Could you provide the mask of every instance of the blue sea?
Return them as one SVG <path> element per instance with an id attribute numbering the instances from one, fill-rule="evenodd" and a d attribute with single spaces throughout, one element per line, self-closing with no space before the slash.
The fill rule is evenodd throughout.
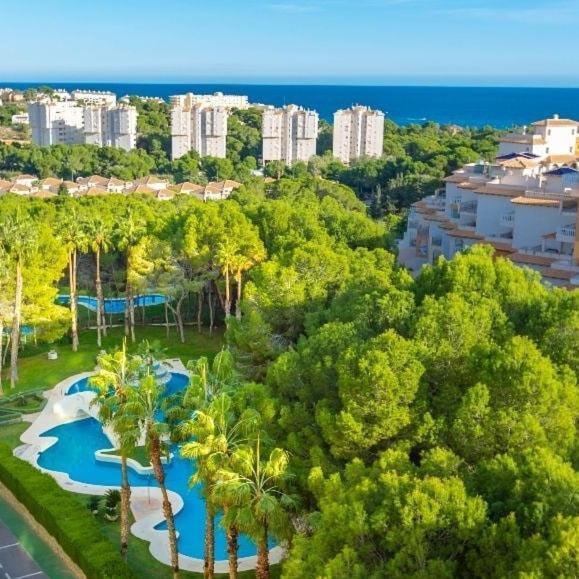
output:
<path id="1" fill-rule="evenodd" d="M 71 89 L 78 88 L 112 91 L 121 96 L 126 94 L 167 98 L 171 95 L 188 92 L 207 93 L 219 92 L 248 95 L 251 102 L 264 103 L 279 106 L 292 103 L 317 110 L 322 118 L 331 121 L 334 111 L 357 103 L 384 111 L 390 119 L 399 124 L 421 123 L 428 120 L 440 123 L 474 127 L 489 125 L 500 128 L 527 124 L 538 119 L 551 116 L 556 113 L 563 117 L 579 118 L 579 88 L 442 87 L 424 86 L 361 86 L 222 84 L 138 84 L 104 83 L 20 83 L 0 82 L 0 86 L 10 86 L 14 88 L 25 88 L 47 84 L 55 88 Z"/>

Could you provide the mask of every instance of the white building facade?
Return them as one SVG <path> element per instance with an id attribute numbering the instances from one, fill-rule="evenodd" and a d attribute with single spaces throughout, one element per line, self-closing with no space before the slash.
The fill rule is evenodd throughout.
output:
<path id="1" fill-rule="evenodd" d="M 137 112 L 134 107 L 123 104 L 113 104 L 105 99 L 100 101 L 94 100 L 89 102 L 72 100 L 60 100 L 45 98 L 28 104 L 28 113 L 32 136 L 32 142 L 39 146 L 47 146 L 59 144 L 91 144 L 99 146 L 109 146 L 130 150 L 136 147 L 137 133 Z"/>
<path id="2" fill-rule="evenodd" d="M 220 106 L 206 106 L 194 102 L 185 95 L 185 97 L 172 97 L 173 106 L 171 112 L 172 155 L 172 159 L 178 159 L 192 150 L 198 152 L 200 156 L 209 156 L 221 158 L 226 158 L 227 129 L 229 112 L 227 108 Z"/>
<path id="3" fill-rule="evenodd" d="M 491 163 L 468 164 L 445 179 L 445 187 L 433 195 L 413 204 L 409 213 L 407 229 L 399 245 L 399 261 L 416 273 L 424 263 L 433 263 L 440 255 L 450 259 L 458 252 L 474 244 L 487 244 L 492 246 L 497 254 L 538 271 L 545 280 L 555 285 L 579 288 L 579 244 L 576 234 L 578 226 L 579 180 L 577 138 L 578 122 L 555 117 L 534 123 L 534 133 L 508 134 L 500 141 L 498 158 Z"/>
<path id="4" fill-rule="evenodd" d="M 356 106 L 346 110 L 339 110 L 334 115 L 333 142 L 333 155 L 346 164 L 361 157 L 381 157 L 383 152 L 384 128 L 384 113 L 360 106 Z"/>
<path id="5" fill-rule="evenodd" d="M 170 97 L 170 102 L 173 107 L 190 107 L 194 105 L 200 105 L 204 107 L 222 107 L 228 109 L 246 109 L 251 106 L 246 95 L 227 95 L 221 92 L 217 92 L 213 94 L 199 95 L 192 93 L 188 93 L 184 95 L 176 95 Z"/>
<path id="6" fill-rule="evenodd" d="M 306 162 L 316 154 L 316 149 L 318 133 L 319 117 L 317 112 L 304 109 L 295 105 L 289 105 L 282 108 L 267 107 L 263 113 L 263 125 L 262 129 L 263 143 L 263 151 L 262 155 L 264 164 L 270 161 L 280 160 L 290 165 L 297 161 Z"/>

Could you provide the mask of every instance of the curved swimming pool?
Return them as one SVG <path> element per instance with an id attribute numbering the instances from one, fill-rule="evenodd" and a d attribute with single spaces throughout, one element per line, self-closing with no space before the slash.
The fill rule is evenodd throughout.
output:
<path id="1" fill-rule="evenodd" d="M 99 485 L 105 487 L 120 486 L 121 476 L 120 465 L 95 460 L 95 451 L 112 447 L 99 421 L 93 418 L 84 418 L 71 423 L 63 424 L 43 433 L 41 437 L 57 437 L 58 442 L 40 454 L 37 461 L 38 465 L 46 470 L 67 473 L 72 480 L 81 483 Z M 180 554 L 203 560 L 205 508 L 200 486 L 189 487 L 188 482 L 193 472 L 194 462 L 180 458 L 179 447 L 174 444 L 172 450 L 174 457 L 170 464 L 166 465 L 166 482 L 167 488 L 179 494 L 184 502 L 183 508 L 175 517 L 176 526 L 179 533 L 178 545 Z M 225 534 L 219 525 L 219 516 L 216 520 L 215 554 L 217 560 L 227 560 L 227 547 Z M 158 487 L 154 476 L 141 475 L 130 468 L 129 473 L 130 484 L 135 487 Z M 167 386 L 167 395 L 183 389 L 188 381 L 187 376 L 173 372 Z M 248 537 L 240 536 L 239 543 L 239 557 L 246 557 L 256 555 L 256 548 Z M 72 385 L 68 390 L 67 395 L 88 390 L 88 377 Z M 166 526 L 163 521 L 155 528 L 164 530 Z"/>

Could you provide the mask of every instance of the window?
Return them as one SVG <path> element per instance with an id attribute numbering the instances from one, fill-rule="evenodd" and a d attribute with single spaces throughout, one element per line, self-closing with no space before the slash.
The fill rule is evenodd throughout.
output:
<path id="1" fill-rule="evenodd" d="M 547 133 L 550 137 L 551 133 L 551 129 L 548 129 Z"/>
<path id="2" fill-rule="evenodd" d="M 548 154 L 550 150 L 550 149 L 548 146 L 546 149 L 546 153 Z"/>

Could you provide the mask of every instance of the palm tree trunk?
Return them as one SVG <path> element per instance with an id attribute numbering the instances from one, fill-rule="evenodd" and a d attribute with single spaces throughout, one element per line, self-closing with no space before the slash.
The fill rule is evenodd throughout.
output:
<path id="1" fill-rule="evenodd" d="M 237 579 L 238 575 L 238 528 L 234 525 L 229 525 L 226 530 L 227 545 L 229 568 L 229 579 Z"/>
<path id="2" fill-rule="evenodd" d="M 71 328 L 72 340 L 72 351 L 77 353 L 79 344 L 78 329 L 77 297 L 76 269 L 77 267 L 77 253 L 75 248 L 70 252 L 69 259 L 69 271 L 70 293 Z"/>
<path id="3" fill-rule="evenodd" d="M 214 519 L 215 515 L 213 507 L 211 506 L 210 501 L 206 500 L 206 510 L 205 533 L 204 556 L 204 579 L 214 579 L 215 556 L 214 554 L 215 548 L 215 540 Z"/>
<path id="4" fill-rule="evenodd" d="M 212 288 L 212 284 L 213 283 L 209 282 L 207 292 L 208 290 L 208 301 L 210 317 L 209 333 L 212 334 L 214 322 L 214 314 L 213 301 Z"/>
<path id="5" fill-rule="evenodd" d="M 165 484 L 165 476 L 163 466 L 161 460 L 160 438 L 156 437 L 151 442 L 150 457 L 152 466 L 163 497 L 163 511 L 167 525 L 169 539 L 171 562 L 174 578 L 179 577 L 179 569 L 176 531 L 173 512 Z"/>
<path id="6" fill-rule="evenodd" d="M 3 343 L 4 339 L 3 335 L 4 329 L 4 324 L 2 319 L 0 317 L 0 396 L 3 396 L 4 392 L 3 390 L 2 377 L 2 370 L 3 362 L 2 364 L 3 354 Z"/>
<path id="7" fill-rule="evenodd" d="M 203 292 L 202 290 L 197 293 L 198 298 L 197 313 L 197 326 L 199 334 L 201 332 L 202 324 L 202 319 L 203 297 Z"/>
<path id="8" fill-rule="evenodd" d="M 227 266 L 225 269 L 225 297 L 224 306 L 225 316 L 227 319 L 230 315 L 231 309 L 230 281 L 229 269 Z"/>
<path id="9" fill-rule="evenodd" d="M 167 296 L 165 296 L 165 302 L 164 307 L 165 319 L 166 333 L 166 337 L 169 338 L 169 322 L 168 313 Z"/>
<path id="10" fill-rule="evenodd" d="M 258 542 L 258 550 L 256 572 L 256 579 L 269 579 L 270 575 L 269 566 L 269 553 L 267 531 L 267 523 L 264 523 L 261 536 Z"/>
<path id="11" fill-rule="evenodd" d="M 121 543 L 120 552 L 122 557 L 126 560 L 127 556 L 130 527 L 129 521 L 130 509 L 130 497 L 131 491 L 128 479 L 127 464 L 127 458 L 125 453 L 121 453 L 121 460 L 122 483 L 121 490 L 121 504 L 120 523 Z"/>
<path id="12" fill-rule="evenodd" d="M 236 309 L 235 316 L 236 314 L 236 319 L 241 320 L 241 309 L 242 287 L 242 273 L 240 269 L 236 273 L 237 292 L 236 301 Z"/>
<path id="13" fill-rule="evenodd" d="M 130 298 L 131 290 L 130 285 L 127 280 L 125 294 L 124 324 L 125 336 L 129 338 L 130 332 Z"/>
<path id="14" fill-rule="evenodd" d="M 131 292 L 129 303 L 129 314 L 130 328 L 131 340 L 134 344 L 136 340 L 135 335 L 135 312 L 134 297 Z"/>
<path id="15" fill-rule="evenodd" d="M 11 335 L 11 361 L 10 378 L 11 388 L 15 388 L 18 377 L 18 361 L 20 337 L 21 312 L 22 306 L 23 288 L 22 259 L 19 257 L 16 263 L 16 281 L 14 307 L 13 319 Z"/>
<path id="16" fill-rule="evenodd" d="M 103 297 L 101 276 L 100 267 L 100 248 L 98 246 L 95 254 L 96 264 L 96 269 L 95 282 L 97 298 L 96 318 L 97 320 L 97 344 L 100 349 L 102 343 L 102 333 L 106 332 L 105 327 L 106 327 L 104 313 L 104 302 Z"/>

